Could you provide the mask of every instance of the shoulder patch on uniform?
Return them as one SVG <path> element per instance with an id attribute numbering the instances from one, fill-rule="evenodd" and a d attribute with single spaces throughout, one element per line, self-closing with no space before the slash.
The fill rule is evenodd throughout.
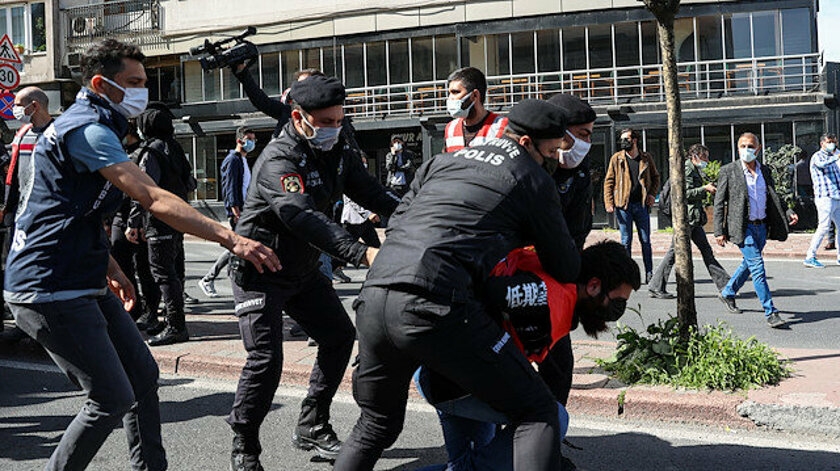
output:
<path id="1" fill-rule="evenodd" d="M 302 177 L 296 173 L 289 173 L 281 176 L 280 181 L 281 186 L 286 193 L 304 193 L 304 186 Z"/>

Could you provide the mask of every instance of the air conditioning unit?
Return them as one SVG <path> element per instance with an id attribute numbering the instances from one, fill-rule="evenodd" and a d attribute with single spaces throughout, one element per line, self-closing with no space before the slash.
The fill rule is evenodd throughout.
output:
<path id="1" fill-rule="evenodd" d="M 100 28 L 100 21 L 97 16 L 89 17 L 80 16 L 73 19 L 71 23 L 71 37 L 87 37 L 95 35 Z"/>

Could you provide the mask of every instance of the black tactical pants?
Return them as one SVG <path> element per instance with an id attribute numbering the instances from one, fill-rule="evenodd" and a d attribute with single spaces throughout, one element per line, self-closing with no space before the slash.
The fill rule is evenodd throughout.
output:
<path id="1" fill-rule="evenodd" d="M 427 296 L 376 287 L 365 287 L 357 300 L 357 326 L 359 333 L 359 364 L 353 375 L 353 392 L 361 411 L 361 416 L 342 448 L 333 469 L 341 471 L 371 470 L 384 449 L 392 445 L 402 430 L 410 381 L 415 369 L 421 364 L 440 374 L 509 417 L 515 432 L 513 466 L 515 470 L 543 471 L 559 468 L 559 424 L 556 401 L 544 382 L 503 330 L 484 311 L 482 305 L 474 300 L 458 303 L 443 303 L 429 300 Z"/>
<path id="2" fill-rule="evenodd" d="M 268 412 L 280 380 L 283 360 L 283 310 L 296 321 L 306 334 L 318 343 L 318 352 L 311 373 L 308 395 L 322 404 L 329 404 L 334 396 L 347 368 L 355 338 L 355 330 L 330 281 L 316 269 L 309 274 L 295 281 L 267 281 L 268 277 L 259 276 L 243 288 L 232 282 L 236 314 L 239 320 L 240 331 L 248 357 L 240 378 L 228 423 L 237 430 L 247 434 L 257 432 Z"/>
<path id="3" fill-rule="evenodd" d="M 142 293 L 142 298 L 138 296 L 138 301 L 129 313 L 135 321 L 143 314 L 144 309 L 155 309 L 151 313 L 156 313 L 158 305 L 148 306 L 147 301 L 150 297 L 159 301 L 160 297 L 159 288 L 153 277 L 149 264 L 148 246 L 146 241 L 141 240 L 138 244 L 131 243 L 125 236 L 125 226 L 114 224 L 111 230 L 111 254 L 129 280 L 135 285 L 139 279 L 139 292 Z"/>
<path id="4" fill-rule="evenodd" d="M 166 323 L 179 330 L 185 329 L 185 323 L 183 289 L 183 234 L 179 233 L 173 234 L 156 234 L 148 237 L 149 264 L 153 277 L 159 288 L 159 293 L 152 293 L 146 300 L 151 309 L 155 309 L 162 297 L 165 308 Z"/>

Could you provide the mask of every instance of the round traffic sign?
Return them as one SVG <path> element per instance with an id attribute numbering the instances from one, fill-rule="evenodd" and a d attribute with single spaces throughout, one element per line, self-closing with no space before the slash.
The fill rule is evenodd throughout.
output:
<path id="1" fill-rule="evenodd" d="M 5 63 L 0 63 L 0 88 L 5 89 L 12 89 L 16 88 L 19 84 L 20 80 L 20 76 L 18 71 L 12 65 Z"/>
<path id="2" fill-rule="evenodd" d="M 6 120 L 10 120 L 15 119 L 12 109 L 14 104 L 15 96 L 12 92 L 5 91 L 0 94 L 0 117 Z"/>

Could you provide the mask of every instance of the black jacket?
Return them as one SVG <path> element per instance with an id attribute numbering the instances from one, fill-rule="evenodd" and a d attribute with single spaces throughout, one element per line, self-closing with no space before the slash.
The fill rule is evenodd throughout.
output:
<path id="1" fill-rule="evenodd" d="M 579 166 L 573 169 L 558 168 L 553 176 L 559 192 L 566 222 L 570 232 L 578 249 L 582 251 L 587 237 L 591 231 L 593 222 L 592 210 L 593 188 L 590 172 L 589 157 L 583 160 Z"/>
<path id="2" fill-rule="evenodd" d="M 545 272 L 561 282 L 575 282 L 580 268 L 580 256 L 565 222 L 559 194 L 552 179 L 529 155 L 525 149 L 510 139 L 495 139 L 487 145 L 466 148 L 453 153 L 437 155 L 420 167 L 411 186 L 390 221 L 386 239 L 368 275 L 366 285 L 377 286 L 411 285 L 442 300 L 461 301 L 477 296 L 491 269 L 514 248 L 534 244 Z"/>
<path id="3" fill-rule="evenodd" d="M 385 189 L 365 168 L 358 153 L 342 139 L 330 152 L 314 151 L 306 140 L 297 133 L 292 123 L 287 123 L 279 136 L 268 144 L 255 163 L 243 211 L 236 228 L 237 233 L 257 240 L 272 248 L 281 260 L 283 269 L 275 273 L 267 273 L 259 276 L 294 279 L 306 275 L 317 268 L 319 256 L 322 251 L 332 256 L 357 265 L 362 261 L 367 247 L 349 234 L 329 216 L 335 203 L 345 194 L 363 206 L 386 216 L 394 212 L 399 200 L 396 195 Z M 249 269 L 250 264 L 242 264 L 243 269 Z"/>

